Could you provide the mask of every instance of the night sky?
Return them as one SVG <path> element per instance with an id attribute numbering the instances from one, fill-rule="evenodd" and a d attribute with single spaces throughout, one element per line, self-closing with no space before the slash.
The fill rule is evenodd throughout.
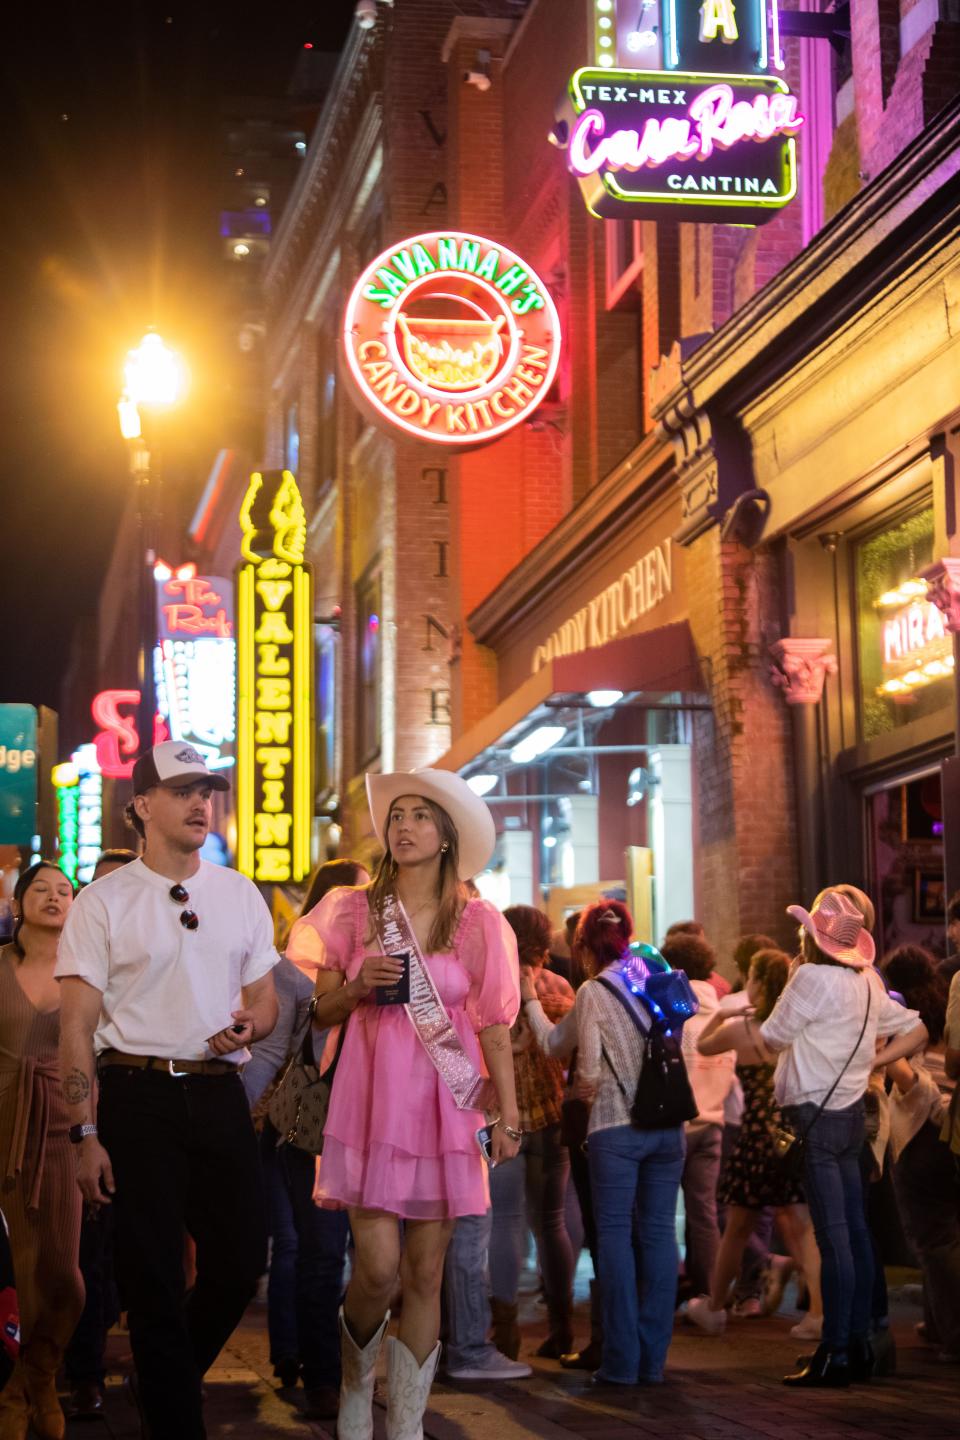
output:
<path id="1" fill-rule="evenodd" d="M 220 260 L 217 220 L 217 119 L 220 101 L 233 95 L 284 94 L 301 44 L 339 50 L 347 31 L 355 0 L 284 0 L 264 6 L 203 0 L 161 4 L 92 0 L 82 3 L 20 3 L 6 8 L 3 32 L 2 143 L 8 218 L 2 228 L 2 445 L 0 449 L 3 555 L 0 577 L 0 700 L 57 706 L 74 616 L 93 611 L 130 478 L 115 411 L 125 353 L 152 324 L 191 360 L 191 397 L 178 424 L 189 428 L 192 447 L 210 463 L 218 444 L 209 378 L 221 338 L 212 301 Z"/>

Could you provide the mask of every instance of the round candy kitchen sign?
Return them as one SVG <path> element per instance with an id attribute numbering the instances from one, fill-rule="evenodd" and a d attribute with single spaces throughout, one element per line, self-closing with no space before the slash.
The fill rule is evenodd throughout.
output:
<path id="1" fill-rule="evenodd" d="M 366 268 L 353 289 L 344 320 L 345 357 L 363 399 L 386 422 L 424 440 L 452 445 L 475 445 L 490 441 L 530 416 L 549 391 L 559 362 L 560 328 L 556 308 L 542 280 L 521 257 L 502 244 L 465 232 L 447 231 L 416 235 L 383 252 Z"/>

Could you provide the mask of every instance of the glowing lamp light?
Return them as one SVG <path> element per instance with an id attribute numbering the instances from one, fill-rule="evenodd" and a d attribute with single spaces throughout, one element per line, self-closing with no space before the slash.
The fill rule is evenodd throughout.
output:
<path id="1" fill-rule="evenodd" d="M 543 837 L 543 844 L 545 848 L 551 849 L 556 847 L 557 843 L 557 836 L 550 834 Z"/>
<path id="2" fill-rule="evenodd" d="M 239 258 L 244 258 L 250 254 L 250 247 L 243 242 L 239 242 L 233 246 L 233 254 Z"/>
<path id="3" fill-rule="evenodd" d="M 928 589 L 926 581 L 918 578 L 911 578 L 894 589 L 883 593 L 875 603 L 878 608 L 886 608 L 897 607 L 907 604 L 912 600 L 925 597 Z"/>
<path id="4" fill-rule="evenodd" d="M 491 774 L 477 774 L 468 777 L 466 783 L 476 796 L 482 797 L 491 792 L 497 786 L 499 776 Z"/>
<path id="5" fill-rule="evenodd" d="M 139 412 L 135 403 L 122 397 L 117 406 L 122 439 L 129 440 L 140 439 L 142 431 Z"/>
<path id="6" fill-rule="evenodd" d="M 129 352 L 124 368 L 125 384 L 124 400 L 135 406 L 169 406 L 175 404 L 185 389 L 185 376 L 181 360 L 165 343 L 157 333 L 149 332 L 144 337 L 139 346 Z"/>
<path id="7" fill-rule="evenodd" d="M 623 698 L 623 691 L 611 689 L 600 689 L 588 692 L 586 698 L 591 706 L 598 709 L 607 708 L 616 704 Z"/>
<path id="8" fill-rule="evenodd" d="M 566 726 L 541 726 L 534 730 L 510 750 L 510 759 L 515 765 L 530 763 L 558 743 L 566 733 Z"/>
<path id="9" fill-rule="evenodd" d="M 58 787 L 66 787 L 78 785 L 80 777 L 77 766 L 71 762 L 64 762 L 53 767 L 51 774 L 52 783 Z"/>
<path id="10" fill-rule="evenodd" d="M 613 57 L 609 54 L 604 53 L 600 57 L 600 65 L 605 68 L 609 68 L 613 66 Z"/>

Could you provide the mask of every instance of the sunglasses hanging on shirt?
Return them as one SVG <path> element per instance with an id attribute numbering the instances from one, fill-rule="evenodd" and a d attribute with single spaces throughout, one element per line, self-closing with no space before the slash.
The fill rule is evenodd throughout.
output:
<path id="1" fill-rule="evenodd" d="M 185 909 L 180 913 L 179 920 L 181 925 L 187 930 L 194 931 L 199 928 L 199 918 L 193 910 Z M 183 885 L 176 883 L 169 890 L 170 898 L 179 905 L 186 905 L 189 901 L 189 894 Z"/>

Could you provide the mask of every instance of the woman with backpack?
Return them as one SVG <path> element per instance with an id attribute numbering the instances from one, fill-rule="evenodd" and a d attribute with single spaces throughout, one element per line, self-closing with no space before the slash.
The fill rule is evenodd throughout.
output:
<path id="1" fill-rule="evenodd" d="M 596 1230 L 603 1323 L 602 1361 L 593 1382 L 613 1386 L 661 1383 L 671 1337 L 678 1262 L 675 1216 L 685 1153 L 684 1123 L 649 1129 L 633 1123 L 632 1110 L 653 1020 L 641 997 L 648 978 L 647 966 L 627 948 L 633 922 L 622 904 L 602 901 L 583 914 L 580 932 L 597 937 L 591 948 L 598 961 L 598 973 L 577 991 L 578 1089 L 582 1098 L 592 1101 L 587 1143 Z"/>

